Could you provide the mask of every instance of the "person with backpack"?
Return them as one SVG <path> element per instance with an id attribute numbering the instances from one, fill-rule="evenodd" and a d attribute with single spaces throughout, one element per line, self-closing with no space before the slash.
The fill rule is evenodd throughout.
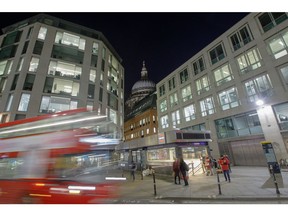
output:
<path id="1" fill-rule="evenodd" d="M 187 186 L 189 185 L 187 179 L 188 179 L 188 175 L 187 177 L 186 172 L 190 171 L 189 170 L 189 168 L 185 161 L 184 162 L 183 158 L 180 158 L 180 171 L 183 177 L 183 179 L 186 187 Z"/>

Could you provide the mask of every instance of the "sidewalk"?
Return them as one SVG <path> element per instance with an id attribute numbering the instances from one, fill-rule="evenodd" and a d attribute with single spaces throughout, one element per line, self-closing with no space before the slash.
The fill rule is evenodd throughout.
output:
<path id="1" fill-rule="evenodd" d="M 205 174 L 201 174 L 193 176 L 191 175 L 189 179 L 189 186 L 184 186 L 184 183 L 182 179 L 181 185 L 174 184 L 174 178 L 171 176 L 165 176 L 155 173 L 155 188 L 152 176 L 144 176 L 142 181 L 141 178 L 140 173 L 137 173 L 135 182 L 132 180 L 128 172 L 123 175 L 128 179 L 121 183 L 120 192 L 120 197 L 127 199 L 195 199 L 199 200 L 208 199 L 219 199 L 223 200 L 228 199 L 240 200 L 255 199 L 259 200 L 280 199 L 288 200 L 288 172 L 281 172 L 281 175 L 277 175 L 277 181 L 279 194 L 276 193 L 276 189 L 274 179 L 270 174 L 266 167 L 252 167 L 234 166 L 230 174 L 231 178 L 231 183 L 225 181 L 223 174 L 219 174 L 220 183 L 218 185 L 217 175 L 207 176 Z"/>

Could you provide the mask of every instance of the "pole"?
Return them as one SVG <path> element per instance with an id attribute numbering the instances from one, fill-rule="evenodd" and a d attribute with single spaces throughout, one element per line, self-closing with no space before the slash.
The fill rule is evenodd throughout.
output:
<path id="1" fill-rule="evenodd" d="M 154 195 L 156 196 L 157 195 L 156 188 L 155 174 L 155 172 L 153 169 L 152 174 L 153 178 L 154 190 Z"/>
<path id="2" fill-rule="evenodd" d="M 216 171 L 217 177 L 217 181 L 219 193 L 220 196 L 222 194 L 221 189 L 220 181 L 219 176 L 219 174 L 217 170 Z"/>
<path id="3" fill-rule="evenodd" d="M 273 176 L 275 186 L 276 190 L 276 194 L 280 194 L 280 191 L 279 190 L 277 181 L 275 175 L 273 168 L 272 164 L 271 166 L 270 164 L 270 169 Z"/>
<path id="4" fill-rule="evenodd" d="M 192 160 L 192 175 L 194 176 L 195 175 L 194 170 L 194 164 Z"/>

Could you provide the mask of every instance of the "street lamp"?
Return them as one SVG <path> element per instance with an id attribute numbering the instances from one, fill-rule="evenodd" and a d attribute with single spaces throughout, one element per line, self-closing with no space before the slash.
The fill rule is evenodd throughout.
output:
<path id="1" fill-rule="evenodd" d="M 260 99 L 256 101 L 256 105 L 261 106 L 264 104 L 264 101 Z"/>

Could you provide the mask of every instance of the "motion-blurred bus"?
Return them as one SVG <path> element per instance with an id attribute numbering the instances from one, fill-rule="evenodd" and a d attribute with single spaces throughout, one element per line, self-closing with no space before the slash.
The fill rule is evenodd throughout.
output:
<path id="1" fill-rule="evenodd" d="M 96 132 L 90 128 L 99 128 L 107 126 L 109 123 L 106 116 L 96 114 L 95 112 L 84 109 L 77 109 L 20 120 L 12 122 L 6 123 L 0 125 L 0 203 L 5 203 L 14 204 L 21 203 L 44 204 L 54 204 L 99 203 L 104 203 L 108 200 L 116 196 L 115 190 L 116 184 L 112 182 L 106 181 L 104 177 L 100 177 L 92 183 L 91 181 L 77 181 L 77 176 L 86 170 L 101 166 L 105 161 L 106 154 L 93 154 L 90 148 L 94 148 L 102 141 L 103 134 Z M 93 145 L 84 139 L 101 136 L 100 142 L 95 141 Z"/>

